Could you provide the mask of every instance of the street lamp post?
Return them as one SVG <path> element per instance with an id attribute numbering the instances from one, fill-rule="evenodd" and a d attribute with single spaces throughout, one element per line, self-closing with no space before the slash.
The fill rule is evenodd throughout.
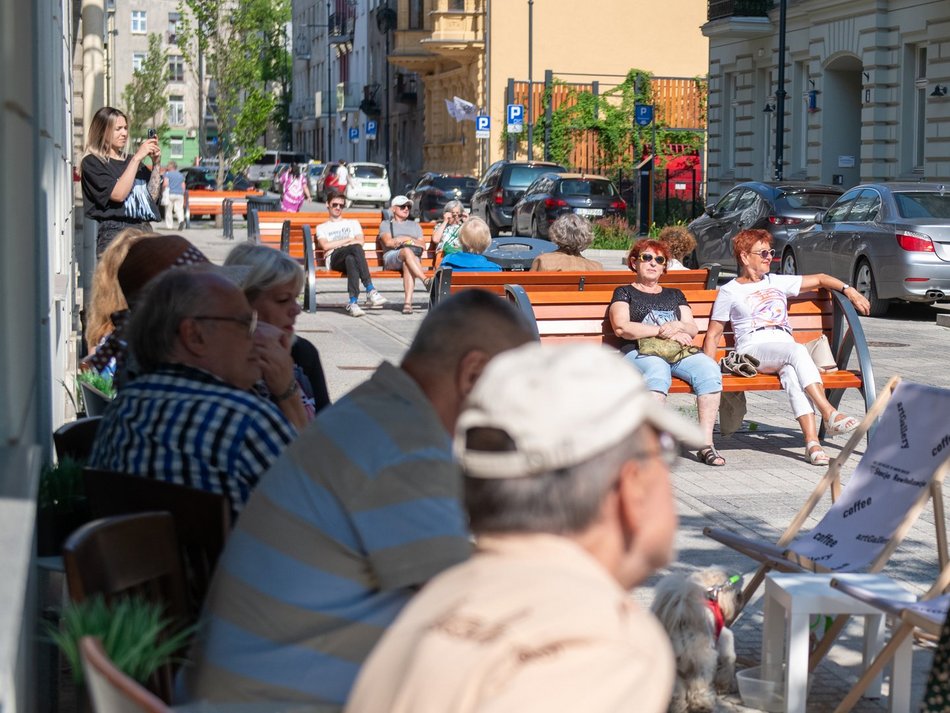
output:
<path id="1" fill-rule="evenodd" d="M 776 181 L 783 181 L 784 120 L 786 91 L 784 87 L 785 83 L 786 22 L 786 10 L 787 0 L 780 0 L 779 15 L 778 73 L 777 77 L 776 106 L 775 167 L 774 176 Z"/>
<path id="2" fill-rule="evenodd" d="M 528 0 L 528 97 L 527 138 L 528 144 L 527 153 L 527 157 L 529 161 L 533 160 L 533 130 L 534 126 L 533 117 L 533 8 L 534 0 Z"/>

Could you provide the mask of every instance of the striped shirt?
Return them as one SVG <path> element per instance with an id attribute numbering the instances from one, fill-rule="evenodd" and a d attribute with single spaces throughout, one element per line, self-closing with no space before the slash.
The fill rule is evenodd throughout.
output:
<path id="1" fill-rule="evenodd" d="M 341 707 L 364 659 L 419 585 L 468 556 L 470 547 L 460 501 L 461 475 L 451 456 L 449 435 L 418 385 L 402 370 L 384 362 L 371 379 L 319 414 L 264 476 L 227 543 L 206 603 L 200 643 L 189 658 L 195 663 L 185 671 L 187 698 L 217 701 L 291 701 Z"/>
<path id="2" fill-rule="evenodd" d="M 233 515 L 240 511 L 261 476 L 295 436 L 295 430 L 273 404 L 251 393 L 229 385 L 208 372 L 180 364 L 167 364 L 150 373 L 140 376 L 119 392 L 102 419 L 88 465 L 93 468 L 144 476 L 225 495 L 229 498 Z"/>

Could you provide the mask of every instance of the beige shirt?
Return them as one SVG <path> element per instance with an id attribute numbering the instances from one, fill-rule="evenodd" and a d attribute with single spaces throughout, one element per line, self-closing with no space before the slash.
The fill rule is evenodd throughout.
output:
<path id="1" fill-rule="evenodd" d="M 572 255 L 559 251 L 554 251 L 540 255 L 534 259 L 530 267 L 530 271 L 600 271 L 605 270 L 600 262 L 579 256 Z"/>
<path id="2" fill-rule="evenodd" d="M 441 713 L 558 711 L 662 713 L 669 707 L 674 677 L 674 660 L 668 637 L 652 614 L 641 609 L 596 560 L 571 541 L 551 534 L 480 538 L 476 556 L 436 577 L 415 597 L 378 644 L 363 667 L 345 710 L 349 713 Z"/>

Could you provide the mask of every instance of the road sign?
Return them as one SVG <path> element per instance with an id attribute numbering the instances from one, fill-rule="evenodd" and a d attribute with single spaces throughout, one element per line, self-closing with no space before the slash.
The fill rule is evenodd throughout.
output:
<path id="1" fill-rule="evenodd" d="M 506 113 L 507 119 L 507 131 L 510 133 L 519 133 L 523 130 L 525 109 L 523 105 L 517 104 L 508 104 Z"/>
<path id="2" fill-rule="evenodd" d="M 375 141 L 377 138 L 377 129 L 378 125 L 376 121 L 372 120 L 368 120 L 365 125 L 365 137 L 367 141 Z"/>
<path id="3" fill-rule="evenodd" d="M 486 139 L 490 138 L 490 115 L 477 115 L 475 123 L 475 135 L 477 139 Z"/>
<path id="4" fill-rule="evenodd" d="M 654 105 L 636 103 L 635 108 L 635 120 L 638 125 L 644 127 L 652 123 L 654 119 Z"/>
<path id="5" fill-rule="evenodd" d="M 359 143 L 359 127 L 349 127 L 348 133 L 349 141 L 353 143 Z"/>

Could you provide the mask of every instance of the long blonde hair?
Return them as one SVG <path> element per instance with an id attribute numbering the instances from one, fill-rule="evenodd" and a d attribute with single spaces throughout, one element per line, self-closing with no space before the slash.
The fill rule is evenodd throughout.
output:
<path id="1" fill-rule="evenodd" d="M 111 314 L 128 308 L 127 302 L 119 285 L 117 271 L 124 260 L 130 247 L 141 238 L 156 235 L 136 227 L 129 227 L 117 234 L 102 254 L 94 272 L 88 308 L 86 331 L 87 348 L 92 351 L 104 337 L 113 331 L 114 325 L 111 319 Z"/>
<path id="2" fill-rule="evenodd" d="M 127 116 L 121 111 L 112 107 L 106 106 L 99 109 L 95 114 L 90 124 L 83 158 L 88 155 L 94 155 L 104 162 L 108 161 L 112 151 L 111 139 L 113 134 L 117 118 L 121 116 L 128 122 Z"/>

